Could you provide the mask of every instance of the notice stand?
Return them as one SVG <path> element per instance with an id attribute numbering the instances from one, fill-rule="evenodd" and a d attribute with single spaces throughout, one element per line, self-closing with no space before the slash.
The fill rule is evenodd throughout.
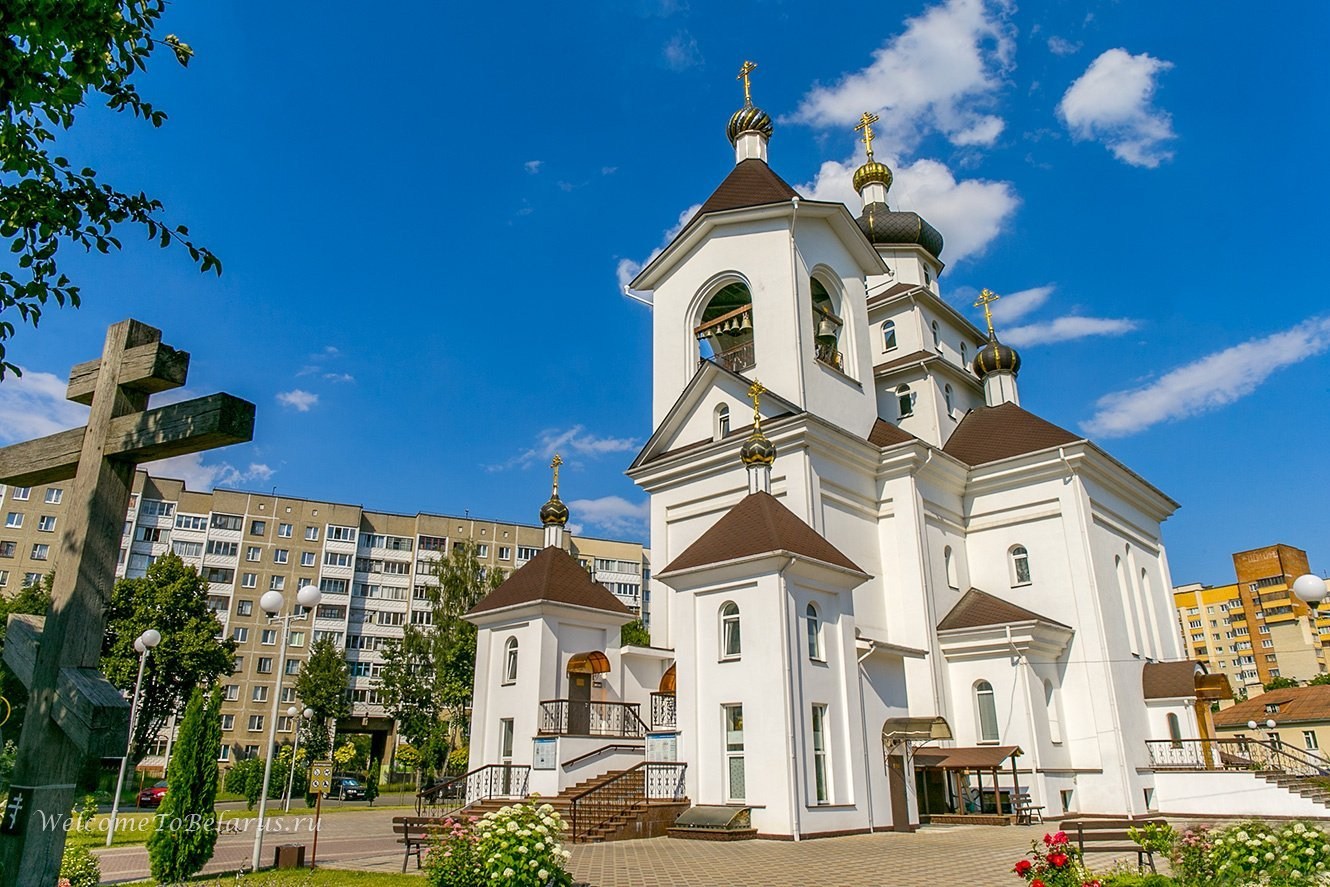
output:
<path id="1" fill-rule="evenodd" d="M 333 761 L 317 761 L 310 764 L 309 789 L 316 797 L 316 813 L 314 823 L 314 834 L 310 865 L 311 869 L 317 868 L 317 847 L 320 824 L 322 796 L 330 791 L 333 767 Z"/>

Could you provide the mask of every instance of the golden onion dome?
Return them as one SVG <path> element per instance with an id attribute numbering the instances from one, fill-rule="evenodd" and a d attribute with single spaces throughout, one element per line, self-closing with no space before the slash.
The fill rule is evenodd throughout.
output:
<path id="1" fill-rule="evenodd" d="M 727 126 L 727 137 L 732 145 L 736 144 L 740 134 L 751 131 L 759 133 L 769 140 L 773 132 L 773 124 L 769 115 L 761 109 L 750 104 L 746 104 L 733 114 Z"/>
<path id="2" fill-rule="evenodd" d="M 893 179 L 893 174 L 888 166 L 871 158 L 857 169 L 853 176 L 853 186 L 856 192 L 861 192 L 866 185 L 873 182 L 880 182 L 885 188 L 890 189 Z"/>
<path id="3" fill-rule="evenodd" d="M 556 492 L 551 497 L 540 510 L 540 519 L 542 524 L 546 526 L 555 525 L 564 526 L 569 518 L 569 509 L 560 499 Z"/>
<path id="4" fill-rule="evenodd" d="M 741 449 L 740 458 L 745 466 L 761 465 L 772 465 L 776 457 L 776 447 L 759 431 L 748 438 Z"/>

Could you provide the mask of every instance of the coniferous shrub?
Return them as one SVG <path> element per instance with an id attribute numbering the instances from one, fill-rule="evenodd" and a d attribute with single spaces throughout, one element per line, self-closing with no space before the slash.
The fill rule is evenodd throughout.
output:
<path id="1" fill-rule="evenodd" d="M 152 876 L 161 883 L 178 883 L 199 872 L 213 855 L 217 836 L 216 814 L 214 807 L 218 784 L 218 759 L 221 747 L 221 692 L 216 688 L 205 698 L 201 690 L 195 689 L 187 708 L 168 774 L 168 786 L 158 814 L 158 826 L 147 842 Z"/>

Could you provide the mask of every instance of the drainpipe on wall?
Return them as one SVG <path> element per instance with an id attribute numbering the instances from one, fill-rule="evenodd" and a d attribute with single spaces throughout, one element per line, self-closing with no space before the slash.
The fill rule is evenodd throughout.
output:
<path id="1" fill-rule="evenodd" d="M 870 834 L 875 831 L 874 808 L 872 794 L 872 764 L 869 752 L 869 737 L 866 718 L 866 707 L 864 701 L 864 674 L 863 663 L 875 650 L 878 641 L 869 639 L 869 649 L 857 658 L 857 670 L 859 682 L 859 708 L 861 716 L 861 728 L 863 735 L 863 747 L 864 751 L 866 798 L 869 830 Z M 887 779 L 891 778 L 888 772 Z"/>

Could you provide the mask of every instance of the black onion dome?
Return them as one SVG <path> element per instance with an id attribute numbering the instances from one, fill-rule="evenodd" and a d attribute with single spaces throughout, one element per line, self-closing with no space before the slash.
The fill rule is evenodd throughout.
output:
<path id="1" fill-rule="evenodd" d="M 994 338 L 990 337 L 989 341 L 979 350 L 973 362 L 973 369 L 981 380 L 990 373 L 1001 370 L 1009 371 L 1014 375 L 1018 375 L 1021 365 L 1021 359 L 1016 350 L 999 342 Z"/>
<path id="2" fill-rule="evenodd" d="M 759 432 L 747 439 L 742 448 L 740 454 L 742 462 L 747 466 L 756 465 L 772 465 L 776 456 L 776 448 L 768 439 Z"/>
<path id="3" fill-rule="evenodd" d="M 773 132 L 773 124 L 769 115 L 764 111 L 756 106 L 746 105 L 732 115 L 727 126 L 727 137 L 732 145 L 736 144 L 740 134 L 749 131 L 759 132 L 769 140 Z"/>
<path id="4" fill-rule="evenodd" d="M 542 524 L 546 526 L 555 525 L 564 526 L 569 518 L 569 509 L 559 498 L 555 493 L 540 510 L 540 519 Z"/>
<path id="5" fill-rule="evenodd" d="M 944 243 L 942 235 L 930 224 L 915 212 L 892 211 L 885 203 L 874 202 L 865 206 L 857 222 L 871 243 L 884 245 L 905 244 L 918 244 L 936 258 L 940 257 Z"/>

